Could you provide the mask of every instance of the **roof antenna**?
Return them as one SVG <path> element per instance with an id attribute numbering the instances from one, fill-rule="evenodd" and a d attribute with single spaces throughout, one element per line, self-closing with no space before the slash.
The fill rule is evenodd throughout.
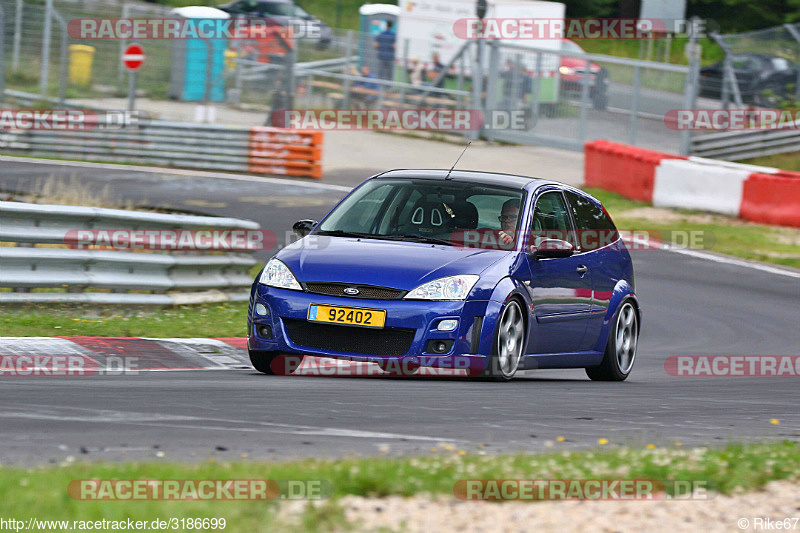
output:
<path id="1" fill-rule="evenodd" d="M 469 141 L 460 155 L 454 164 L 450 169 L 445 177 L 445 180 L 451 180 L 450 175 L 459 161 L 471 144 L 471 141 Z"/>

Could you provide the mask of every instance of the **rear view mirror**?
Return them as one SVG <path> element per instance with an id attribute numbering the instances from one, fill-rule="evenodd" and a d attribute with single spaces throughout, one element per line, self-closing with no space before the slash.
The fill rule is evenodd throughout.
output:
<path id="1" fill-rule="evenodd" d="M 313 220 L 306 219 L 295 222 L 292 228 L 294 233 L 300 238 L 304 237 L 310 233 L 312 229 L 316 226 L 318 222 Z"/>
<path id="2" fill-rule="evenodd" d="M 573 245 L 566 241 L 558 239 L 542 239 L 535 245 L 531 246 L 531 250 L 528 255 L 534 260 L 569 257 L 574 254 L 575 249 Z"/>

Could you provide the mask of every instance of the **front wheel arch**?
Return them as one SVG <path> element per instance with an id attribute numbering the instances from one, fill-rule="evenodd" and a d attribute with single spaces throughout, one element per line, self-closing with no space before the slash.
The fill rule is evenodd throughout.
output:
<path id="1" fill-rule="evenodd" d="M 514 290 L 508 294 L 500 306 L 492 331 L 490 348 L 484 360 L 485 364 L 483 368 L 477 371 L 470 373 L 471 377 L 478 377 L 494 381 L 509 381 L 519 370 L 519 366 L 524 358 L 528 344 L 530 320 L 529 312 L 529 308 L 521 292 L 517 290 Z M 501 321 L 503 314 L 511 302 L 515 302 L 519 309 L 523 323 L 522 346 L 517 367 L 511 377 L 505 376 L 499 368 L 499 355 L 497 343 Z"/>

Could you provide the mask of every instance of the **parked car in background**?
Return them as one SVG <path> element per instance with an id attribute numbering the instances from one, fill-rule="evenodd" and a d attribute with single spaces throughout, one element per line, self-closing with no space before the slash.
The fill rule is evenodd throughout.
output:
<path id="1" fill-rule="evenodd" d="M 782 89 L 786 88 L 776 86 L 783 78 L 775 75 L 794 72 L 795 65 L 786 58 L 762 54 L 738 54 L 733 56 L 732 63 L 735 77 L 743 102 L 771 106 L 771 104 L 765 100 L 766 90 Z M 722 94 L 724 67 L 724 60 L 700 69 L 700 96 L 714 98 L 720 98 Z"/>
<path id="2" fill-rule="evenodd" d="M 561 91 L 573 95 L 582 91 L 582 80 L 584 76 L 587 61 L 579 58 L 562 56 L 560 62 L 559 71 L 561 79 Z M 602 110 L 607 107 L 608 99 L 607 95 L 609 80 L 607 69 L 591 61 L 590 65 L 589 88 L 590 95 L 594 108 Z M 586 53 L 577 43 L 568 39 L 562 39 L 562 51 L 577 53 Z"/>
<path id="3" fill-rule="evenodd" d="M 217 7 L 235 17 L 261 18 L 273 21 L 282 26 L 292 27 L 301 40 L 311 41 L 323 48 L 329 47 L 332 39 L 332 31 L 330 27 L 309 13 L 291 0 L 235 0 Z"/>
<path id="4" fill-rule="evenodd" d="M 797 107 L 799 98 L 797 93 L 798 81 L 800 74 L 800 68 L 793 64 L 792 67 L 773 72 L 762 78 L 755 88 L 753 99 L 755 104 L 761 107 L 772 108 L 778 108 L 786 105 L 790 107 Z"/>

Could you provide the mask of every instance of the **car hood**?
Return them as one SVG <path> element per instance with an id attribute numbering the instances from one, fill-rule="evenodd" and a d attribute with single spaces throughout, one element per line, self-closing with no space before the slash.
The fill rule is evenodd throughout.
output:
<path id="1" fill-rule="evenodd" d="M 323 282 L 373 285 L 394 288 L 408 291 L 423 283 L 439 278 L 459 274 L 478 274 L 499 260 L 509 256 L 509 252 L 500 250 L 468 249 L 450 246 L 424 244 L 420 243 L 334 237 L 319 237 L 315 239 L 311 236 L 297 242 L 281 251 L 276 257 L 288 266 L 300 282 Z M 315 240 L 321 244 L 312 249 Z"/>

